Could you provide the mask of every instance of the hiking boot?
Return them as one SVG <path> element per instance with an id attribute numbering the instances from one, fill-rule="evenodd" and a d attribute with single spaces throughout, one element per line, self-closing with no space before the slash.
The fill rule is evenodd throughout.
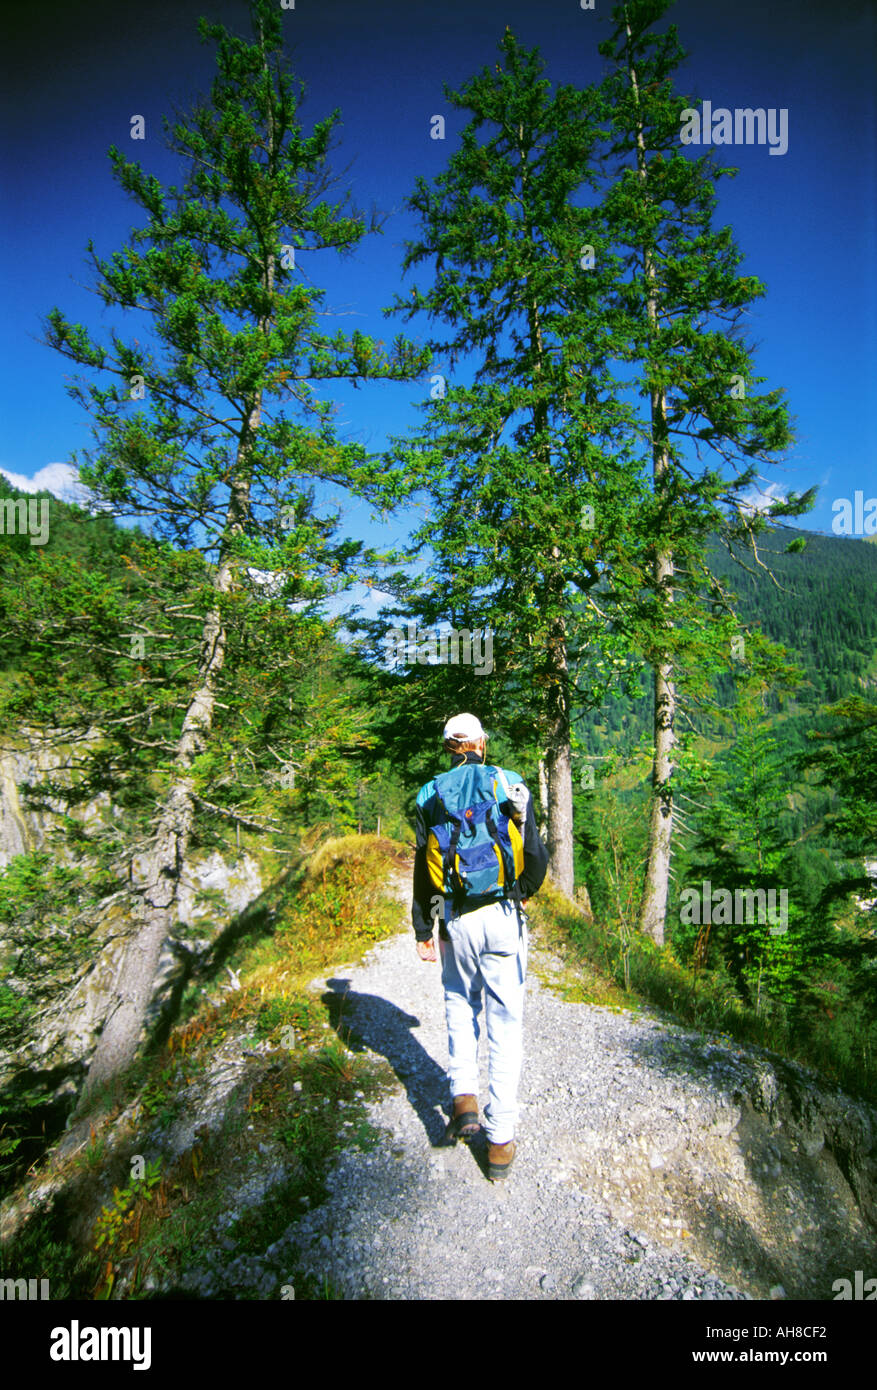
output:
<path id="1" fill-rule="evenodd" d="M 490 1142 L 488 1146 L 488 1176 L 491 1181 L 499 1181 L 505 1178 L 514 1159 L 516 1151 L 516 1144 L 513 1139 L 500 1145 Z"/>
<path id="2" fill-rule="evenodd" d="M 477 1136 L 480 1130 L 480 1124 L 478 1118 L 478 1104 L 476 1095 L 465 1094 L 453 1098 L 453 1115 L 447 1129 L 446 1138 L 453 1142 L 458 1138 L 468 1143 Z"/>

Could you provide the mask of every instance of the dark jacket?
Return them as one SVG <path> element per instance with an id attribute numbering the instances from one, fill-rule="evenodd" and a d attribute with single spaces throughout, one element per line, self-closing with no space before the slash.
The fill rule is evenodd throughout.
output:
<path id="1" fill-rule="evenodd" d="M 431 914 L 432 901 L 436 894 L 436 889 L 429 877 L 426 861 L 427 836 L 430 828 L 440 817 L 433 779 L 422 787 L 418 795 L 415 817 L 416 847 L 415 851 L 412 918 L 416 939 L 424 941 L 431 938 L 434 924 Z M 537 891 L 544 880 L 548 863 L 548 852 L 537 830 L 531 795 L 528 804 L 523 834 L 524 868 L 519 881 L 522 898 L 527 899 Z M 472 751 L 462 755 L 452 755 L 451 762 L 452 768 L 465 763 L 481 763 L 481 757 Z M 517 774 L 505 772 L 510 783 L 521 780 Z"/>

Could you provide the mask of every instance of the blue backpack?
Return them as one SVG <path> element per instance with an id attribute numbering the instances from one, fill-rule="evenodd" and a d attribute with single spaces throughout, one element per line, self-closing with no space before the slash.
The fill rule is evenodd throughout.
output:
<path id="1" fill-rule="evenodd" d="M 458 910 L 469 901 L 490 901 L 514 895 L 515 886 L 524 866 L 522 835 L 516 824 L 500 807 L 500 801 L 508 803 L 508 782 L 502 770 L 496 766 L 467 763 L 435 778 L 435 794 L 441 817 L 428 831 L 426 856 L 430 880 L 439 892 L 452 899 Z"/>

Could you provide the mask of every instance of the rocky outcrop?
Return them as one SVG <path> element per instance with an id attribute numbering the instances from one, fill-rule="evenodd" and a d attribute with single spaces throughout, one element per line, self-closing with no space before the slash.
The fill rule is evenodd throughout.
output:
<path id="1" fill-rule="evenodd" d="M 57 859 L 69 858 L 59 828 L 60 817 L 67 815 L 87 828 L 93 829 L 112 820 L 115 815 L 108 792 L 100 791 L 85 800 L 69 802 L 63 793 L 75 788 L 83 779 L 83 749 L 100 741 L 100 733 L 93 729 L 78 743 L 54 739 L 50 730 L 42 733 L 27 728 L 18 734 L 17 747 L 6 746 L 0 753 L 0 869 L 5 868 L 16 855 L 49 848 Z"/>
<path id="2" fill-rule="evenodd" d="M 13 923 L 0 921 L 0 959 L 5 989 L 27 1004 L 26 1038 L 10 1039 L 0 1049 L 0 1092 L 4 1092 L 7 1115 L 16 1108 L 16 1096 L 43 1092 L 48 1109 L 69 1108 L 74 1102 L 105 1022 L 107 1002 L 116 986 L 125 950 L 139 923 L 138 897 L 123 888 L 71 918 L 46 914 L 28 925 L 28 961 Z M 7 867 L 18 854 L 48 851 L 54 862 L 73 862 L 64 838 L 62 816 L 69 815 L 88 830 L 96 831 L 119 815 L 106 792 L 67 801 L 65 791 L 75 791 L 82 776 L 82 744 L 55 742 L 47 735 L 28 730 L 21 734 L 18 748 L 7 747 L 0 756 L 0 869 Z M 189 860 L 181 885 L 175 928 L 163 944 L 140 1044 L 166 1026 L 188 978 L 263 891 L 263 873 L 256 859 L 244 852 L 230 863 L 217 851 Z M 100 734 L 93 730 L 84 743 L 95 744 Z"/>
<path id="3" fill-rule="evenodd" d="M 73 1102 L 103 1027 L 107 1002 L 117 982 L 124 951 L 138 924 L 138 900 L 123 889 L 77 917 L 69 931 L 88 943 L 86 958 L 68 967 L 66 973 L 41 980 L 42 1002 L 25 1044 L 0 1054 L 0 1090 L 15 1080 L 14 1090 L 44 1084 L 47 1102 Z M 166 1021 L 192 972 L 215 950 L 218 943 L 263 888 L 260 866 L 247 854 L 232 866 L 217 853 L 188 866 L 178 932 L 164 942 L 141 1042 L 146 1042 Z M 18 977 L 7 952 L 6 986 L 26 996 L 34 982 Z M 208 889 L 211 902 L 199 902 L 198 893 Z"/>

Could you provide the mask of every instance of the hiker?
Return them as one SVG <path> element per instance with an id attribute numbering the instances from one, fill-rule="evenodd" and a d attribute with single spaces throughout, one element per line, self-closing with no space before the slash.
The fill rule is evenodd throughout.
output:
<path id="1" fill-rule="evenodd" d="M 506 1177 L 516 1151 L 517 1095 L 523 1052 L 523 1012 L 527 954 L 526 900 L 541 887 L 547 867 L 548 853 L 539 835 L 529 793 L 516 774 L 485 763 L 486 735 L 477 717 L 463 713 L 449 720 L 443 730 L 444 749 L 450 754 L 451 769 L 422 786 L 416 801 L 416 843 L 412 916 L 418 954 L 423 961 L 437 961 L 432 928 L 437 919 L 449 1040 L 449 1078 L 453 1111 L 446 1138 L 469 1142 L 479 1133 L 477 1048 L 483 991 L 486 998 L 486 1020 L 489 1045 L 489 1101 L 484 1114 L 488 1148 L 488 1175 L 493 1182 Z"/>

